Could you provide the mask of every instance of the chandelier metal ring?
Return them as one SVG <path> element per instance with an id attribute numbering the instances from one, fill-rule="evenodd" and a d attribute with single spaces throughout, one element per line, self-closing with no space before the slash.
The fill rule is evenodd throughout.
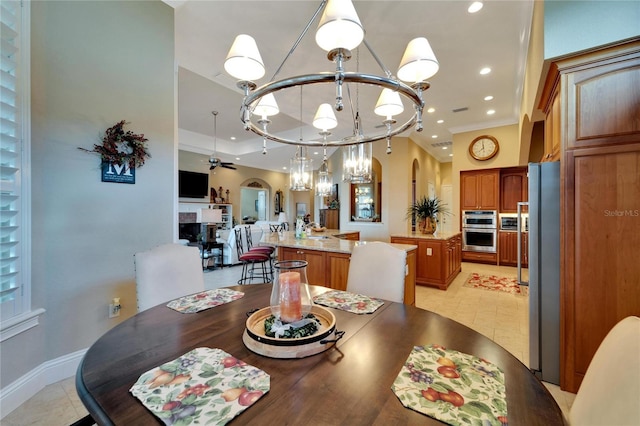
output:
<path id="1" fill-rule="evenodd" d="M 351 72 L 321 72 L 321 73 L 301 75 L 271 82 L 249 92 L 246 86 L 247 82 L 241 82 L 237 85 L 244 89 L 246 94 L 241 105 L 241 119 L 245 128 L 262 137 L 273 141 L 292 145 L 317 146 L 345 146 L 371 142 L 390 138 L 403 132 L 418 122 L 420 123 L 416 130 L 421 131 L 421 117 L 424 104 L 420 93 L 428 88 L 428 83 L 422 81 L 419 91 L 402 82 L 394 79 L 376 75 Z M 313 84 L 336 84 L 337 80 L 346 83 L 364 84 L 386 88 L 396 91 L 410 101 L 414 106 L 415 112 L 407 122 L 389 129 L 382 134 L 366 136 L 359 138 L 352 136 L 333 141 L 308 141 L 287 139 L 268 132 L 264 126 L 260 127 L 251 120 L 252 112 L 252 105 L 257 105 L 264 96 L 289 88 Z"/>

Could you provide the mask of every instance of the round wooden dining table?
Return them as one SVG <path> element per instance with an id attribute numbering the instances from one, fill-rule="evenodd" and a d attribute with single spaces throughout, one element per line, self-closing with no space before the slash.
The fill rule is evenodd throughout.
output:
<path id="1" fill-rule="evenodd" d="M 404 407 L 390 388 L 414 346 L 436 344 L 488 360 L 504 372 L 509 425 L 563 425 L 562 412 L 549 392 L 525 365 L 503 348 L 483 335 L 461 324 L 435 313 L 407 305 L 387 301 L 373 313 L 361 315 L 330 308 L 335 316 L 337 329 L 346 332 L 335 346 L 321 353 L 304 358 L 285 359 L 269 358 L 253 352 L 244 345 L 242 337 L 249 311 L 269 306 L 271 283 L 227 287 L 244 293 L 243 297 L 235 301 L 193 314 L 180 313 L 162 304 L 139 313 L 116 326 L 101 337 L 88 349 L 77 371 L 76 386 L 81 400 L 98 425 L 142 425 L 163 424 L 128 391 L 143 373 L 199 347 L 218 348 L 270 374 L 270 391 L 230 422 L 234 425 L 404 425 L 444 424 L 437 420 Z M 310 286 L 312 297 L 331 289 L 323 287 Z"/>

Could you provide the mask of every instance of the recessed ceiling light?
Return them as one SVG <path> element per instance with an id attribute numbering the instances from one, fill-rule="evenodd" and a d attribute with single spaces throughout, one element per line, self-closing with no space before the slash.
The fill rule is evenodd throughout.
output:
<path id="1" fill-rule="evenodd" d="M 486 101 L 494 100 L 493 99 L 494 97 L 490 95 L 487 96 L 483 99 Z"/>
<path id="2" fill-rule="evenodd" d="M 230 139 L 231 140 L 233 141 L 237 139 L 236 138 L 235 136 L 231 136 Z"/>
<path id="3" fill-rule="evenodd" d="M 282 167 L 283 170 L 287 170 L 287 167 L 285 166 Z"/>
<path id="4" fill-rule="evenodd" d="M 449 153 L 449 157 L 453 157 L 453 156 L 452 152 L 450 155 Z"/>
<path id="5" fill-rule="evenodd" d="M 449 148 L 447 146 L 443 146 L 442 148 L 443 150 L 447 150 Z"/>
<path id="6" fill-rule="evenodd" d="M 428 109 L 427 110 L 428 113 L 432 113 L 435 112 L 435 108 L 431 107 Z"/>
<path id="7" fill-rule="evenodd" d="M 480 1 L 475 1 L 470 5 L 468 9 L 468 13 L 475 13 L 482 9 L 483 5 L 484 4 Z"/>
<path id="8" fill-rule="evenodd" d="M 491 109 L 487 111 L 487 115 L 491 115 L 495 114 L 495 110 Z"/>
<path id="9" fill-rule="evenodd" d="M 442 119 L 438 120 L 437 121 L 438 124 L 441 124 L 445 121 Z"/>
<path id="10" fill-rule="evenodd" d="M 235 157 L 235 160 L 238 161 L 240 160 L 240 157 Z"/>
<path id="11" fill-rule="evenodd" d="M 487 67 L 480 69 L 480 74 L 483 75 L 489 74 L 491 72 L 491 68 Z"/>
<path id="12" fill-rule="evenodd" d="M 313 153 L 314 155 L 318 155 L 320 153 L 318 151 L 314 151 Z"/>
<path id="13" fill-rule="evenodd" d="M 439 136 L 435 134 L 431 136 L 434 140 L 435 139 Z"/>

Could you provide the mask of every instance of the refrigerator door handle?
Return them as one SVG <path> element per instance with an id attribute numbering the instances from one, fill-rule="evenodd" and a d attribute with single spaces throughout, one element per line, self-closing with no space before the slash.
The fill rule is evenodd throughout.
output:
<path id="1" fill-rule="evenodd" d="M 529 202 L 518 202 L 517 205 L 517 281 L 518 285 L 529 285 L 529 281 L 522 281 L 522 235 L 523 230 L 522 219 L 522 209 L 524 206 L 528 206 Z"/>

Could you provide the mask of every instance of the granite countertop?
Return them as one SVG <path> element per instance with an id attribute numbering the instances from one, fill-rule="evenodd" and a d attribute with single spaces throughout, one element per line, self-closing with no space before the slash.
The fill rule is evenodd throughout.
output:
<path id="1" fill-rule="evenodd" d="M 305 248 L 311 250 L 344 253 L 350 254 L 355 246 L 365 244 L 367 242 L 341 239 L 334 235 L 347 234 L 355 232 L 328 229 L 320 233 L 312 232 L 306 239 L 295 239 L 295 231 L 264 233 L 260 241 L 261 244 L 279 247 L 298 248 Z M 393 243 L 390 245 L 408 252 L 417 249 L 416 245 L 397 244 Z"/>
<path id="2" fill-rule="evenodd" d="M 417 239 L 440 240 L 448 240 L 454 237 L 461 235 L 461 231 L 449 232 L 438 231 L 433 234 L 425 234 L 418 232 L 413 232 L 393 234 L 392 233 L 391 238 L 395 237 L 400 238 L 413 238 Z"/>

